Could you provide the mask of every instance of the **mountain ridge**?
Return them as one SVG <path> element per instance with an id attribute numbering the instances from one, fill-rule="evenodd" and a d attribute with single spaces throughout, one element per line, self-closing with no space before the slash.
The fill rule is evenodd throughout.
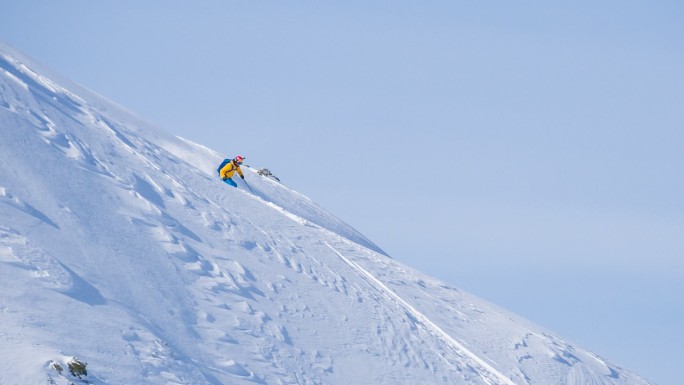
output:
<path id="1" fill-rule="evenodd" d="M 65 366 L 76 357 L 89 362 L 87 382 L 97 385 L 131 384 L 419 384 L 645 384 L 649 382 L 559 338 L 532 323 L 393 260 L 367 238 L 299 193 L 246 168 L 246 176 L 252 190 L 228 188 L 212 174 L 221 156 L 207 148 L 166 133 L 99 96 L 46 76 L 31 60 L 0 44 L 0 119 L 2 155 L 0 178 L 0 275 L 7 281 L 0 308 L 0 384 L 53 383 L 59 385 L 81 380 L 55 370 L 54 364 Z"/>

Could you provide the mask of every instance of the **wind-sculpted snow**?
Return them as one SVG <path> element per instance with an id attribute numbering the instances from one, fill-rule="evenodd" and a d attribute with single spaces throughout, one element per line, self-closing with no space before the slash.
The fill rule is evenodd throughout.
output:
<path id="1" fill-rule="evenodd" d="M 29 59 L 0 44 L 0 278 L 4 286 L 0 296 L 0 385 L 88 383 L 98 385 L 149 384 L 256 384 L 347 385 L 351 384 L 578 385 L 641 385 L 649 382 L 512 314 L 407 267 L 385 255 L 379 247 L 304 196 L 246 167 L 245 172 L 252 191 L 241 181 L 238 190 L 228 187 L 213 175 L 221 155 L 202 146 L 165 134 L 123 109 L 71 83 L 46 76 Z M 79 380 L 66 369 L 75 359 L 87 363 L 88 375 Z"/>

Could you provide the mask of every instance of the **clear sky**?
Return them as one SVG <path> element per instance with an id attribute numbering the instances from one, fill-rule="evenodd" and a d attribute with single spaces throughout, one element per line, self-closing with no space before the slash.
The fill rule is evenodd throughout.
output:
<path id="1" fill-rule="evenodd" d="M 232 156 L 242 153 L 253 166 L 267 167 L 288 186 L 304 193 L 357 228 L 398 260 L 514 311 L 595 352 L 662 385 L 682 383 L 678 368 L 684 360 L 684 159 L 684 2 L 678 1 L 356 1 L 174 1 L 0 0 L 0 39 L 64 75 L 121 104 L 171 132 Z"/>

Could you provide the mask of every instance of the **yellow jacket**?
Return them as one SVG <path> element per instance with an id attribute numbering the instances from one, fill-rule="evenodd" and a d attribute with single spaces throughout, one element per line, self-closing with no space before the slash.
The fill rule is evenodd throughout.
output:
<path id="1" fill-rule="evenodd" d="M 239 165 L 235 164 L 234 160 L 232 160 L 226 164 L 222 169 L 221 167 L 220 173 L 219 173 L 222 179 L 227 179 L 232 177 L 236 171 L 242 177 L 244 177 L 243 173 Z"/>

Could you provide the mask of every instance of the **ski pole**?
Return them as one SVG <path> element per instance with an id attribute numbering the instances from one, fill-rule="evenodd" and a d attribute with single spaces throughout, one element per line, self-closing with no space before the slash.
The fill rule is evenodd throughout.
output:
<path id="1" fill-rule="evenodd" d="M 252 194 L 255 194 L 253 190 L 252 190 L 250 186 L 246 181 L 246 180 L 243 179 L 244 182 Z"/>

